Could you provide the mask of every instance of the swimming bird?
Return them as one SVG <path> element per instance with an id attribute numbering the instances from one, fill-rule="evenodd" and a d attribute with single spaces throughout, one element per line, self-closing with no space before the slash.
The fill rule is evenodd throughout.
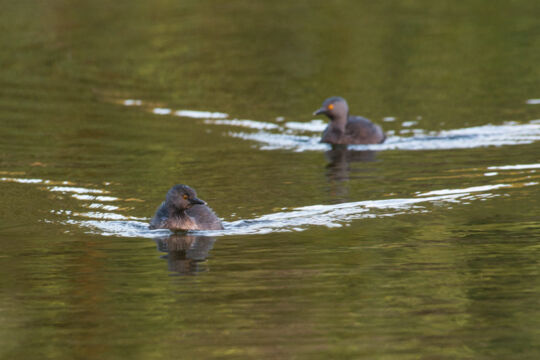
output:
<path id="1" fill-rule="evenodd" d="M 329 124 L 322 134 L 321 142 L 332 144 L 376 144 L 384 142 L 386 137 L 381 127 L 373 123 L 369 119 L 359 116 L 353 116 L 349 115 L 349 110 L 348 105 L 345 99 L 336 96 L 328 98 L 323 102 L 322 107 L 314 112 L 313 115 L 325 114 L 330 120 Z"/>
<path id="2" fill-rule="evenodd" d="M 197 198 L 195 190 L 186 185 L 180 184 L 172 187 L 168 192 L 166 196 L 166 200 L 160 205 L 150 223 L 150 229 L 169 229 L 174 231 L 183 230 L 223 230 L 223 225 L 212 209 L 209 208 L 203 200 Z"/>

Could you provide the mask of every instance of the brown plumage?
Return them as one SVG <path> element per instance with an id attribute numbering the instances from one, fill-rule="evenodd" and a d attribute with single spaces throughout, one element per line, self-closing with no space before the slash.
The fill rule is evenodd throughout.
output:
<path id="1" fill-rule="evenodd" d="M 165 201 L 160 205 L 150 223 L 150 229 L 169 229 L 174 231 L 183 230 L 222 230 L 223 226 L 221 222 L 214 212 L 207 206 L 205 202 L 197 198 L 196 191 L 186 185 L 174 185 L 168 192 Z"/>
<path id="2" fill-rule="evenodd" d="M 373 123 L 369 120 L 360 116 L 353 116 L 349 115 L 349 110 L 347 102 L 342 97 L 332 97 L 325 100 L 321 108 L 314 112 L 314 115 L 325 114 L 330 120 L 329 124 L 322 134 L 321 142 L 332 144 L 376 144 L 384 142 L 386 137 L 381 127 Z"/>

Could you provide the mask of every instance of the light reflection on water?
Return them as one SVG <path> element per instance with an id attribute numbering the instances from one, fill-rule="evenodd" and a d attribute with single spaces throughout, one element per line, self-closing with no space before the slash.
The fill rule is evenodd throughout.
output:
<path id="1" fill-rule="evenodd" d="M 341 359 L 539 359 L 538 273 L 540 228 L 538 222 L 538 142 L 539 94 L 538 1 L 394 2 L 353 1 L 132 1 L 128 3 L 96 0 L 48 2 L 6 1 L 2 7 L 0 127 L 0 241 L 3 250 L 0 259 L 0 358 L 11 359 Z M 214 235 L 149 231 L 147 222 L 168 188 L 177 182 L 193 185 L 226 222 L 227 230 Z M 353 114 L 363 115 L 386 128 L 389 142 L 377 147 L 354 147 L 350 150 L 332 150 L 318 141 L 328 120 L 310 118 L 321 100 L 336 93 L 347 98 Z"/>
<path id="2" fill-rule="evenodd" d="M 169 108 L 163 107 L 152 107 L 151 105 L 147 106 L 142 100 L 138 99 L 128 99 L 121 101 L 109 99 L 111 102 L 116 103 L 122 104 L 125 106 L 139 106 L 151 111 L 153 113 L 157 115 L 172 115 L 180 117 L 185 117 L 199 119 L 223 119 L 228 117 L 229 115 L 225 113 L 195 110 L 174 110 Z"/>
<path id="3" fill-rule="evenodd" d="M 412 128 L 419 121 L 402 121 L 401 126 L 406 129 L 399 130 L 399 135 L 412 134 L 412 136 L 401 136 L 395 135 L 395 130 L 386 131 L 388 136 L 384 144 L 360 145 L 351 145 L 348 149 L 355 150 L 383 151 L 388 150 L 436 150 L 467 149 L 494 146 L 502 146 L 530 144 L 540 140 L 540 120 L 533 120 L 528 123 L 507 122 L 501 125 L 490 124 L 466 128 L 435 131 L 429 131 L 419 128 Z M 230 116 L 226 113 L 186 110 L 174 111 L 168 108 L 152 108 L 151 112 L 160 115 L 173 115 L 204 119 L 204 123 L 210 125 L 222 125 L 247 128 L 260 131 L 256 132 L 228 132 L 229 136 L 259 143 L 260 150 L 291 150 L 296 152 L 329 150 L 330 146 L 326 144 L 320 143 L 320 135 L 327 125 L 326 121 L 318 119 L 305 122 L 290 121 L 280 125 L 275 123 L 243 119 L 226 119 Z M 125 100 L 121 103 L 131 105 L 135 102 L 139 105 L 143 104 L 142 100 Z M 382 121 L 394 121 L 395 117 L 385 117 Z M 306 135 L 306 133 L 317 133 L 317 135 Z"/>
<path id="4" fill-rule="evenodd" d="M 383 144 L 367 145 L 349 145 L 350 150 L 369 150 L 373 151 L 396 150 L 437 150 L 466 149 L 493 146 L 501 146 L 530 144 L 540 140 L 540 124 L 532 122 L 527 124 L 487 125 L 468 128 L 428 132 L 422 129 L 414 129 L 410 131 L 415 135 L 406 137 L 394 135 L 390 135 Z M 281 133 L 273 133 L 261 131 L 253 133 L 239 132 L 229 132 L 230 136 L 260 143 L 260 150 L 290 150 L 298 152 L 307 151 L 319 151 L 329 149 L 329 145 L 320 143 L 320 135 L 313 136 L 309 135 Z M 309 125 L 304 131 L 314 131 Z M 295 125 L 296 130 L 300 127 Z"/>
<path id="5" fill-rule="evenodd" d="M 210 250 L 212 249 L 216 239 L 212 237 L 196 235 L 182 234 L 170 234 L 172 235 L 156 237 L 155 239 L 158 251 L 166 253 L 167 254 L 160 257 L 167 260 L 169 271 L 185 275 L 191 275 L 207 270 L 203 262 L 209 255 Z"/>
<path id="6" fill-rule="evenodd" d="M 427 213 L 426 204 L 440 206 L 444 204 L 468 204 L 472 201 L 484 200 L 499 196 L 497 190 L 515 187 L 535 186 L 539 183 L 533 180 L 538 176 L 528 175 L 529 182 L 502 183 L 457 189 L 444 189 L 418 192 L 409 198 L 394 198 L 388 199 L 350 202 L 328 205 L 318 205 L 304 206 L 264 215 L 251 219 L 243 219 L 231 222 L 223 221 L 225 230 L 215 231 L 200 231 L 191 233 L 212 236 L 260 234 L 280 232 L 303 231 L 312 226 L 324 226 L 328 228 L 345 226 L 355 220 L 411 214 Z M 111 212 L 100 212 L 99 209 L 117 211 L 118 207 L 99 203 L 94 201 L 122 201 L 117 197 L 94 196 L 85 194 L 104 193 L 110 192 L 106 190 L 81 187 L 69 187 L 49 186 L 45 188 L 51 192 L 72 193 L 73 197 L 79 200 L 91 200 L 90 204 L 84 203 L 82 207 L 96 209 L 95 211 L 83 212 L 72 210 L 50 210 L 57 215 L 67 215 L 68 219 L 61 221 L 67 225 L 74 225 L 87 228 L 89 232 L 106 236 L 159 238 L 171 233 L 167 230 L 148 230 L 148 218 L 139 218 Z M 494 166 L 487 169 L 510 170 L 526 170 L 533 175 L 540 164 L 522 164 L 520 165 Z M 4 181 L 34 184 L 49 183 L 45 179 L 1 178 Z M 360 152 L 362 161 L 371 155 Z M 484 173 L 492 177 L 498 173 Z"/>
<path id="7" fill-rule="evenodd" d="M 462 189 L 446 189 L 417 195 L 413 198 L 364 201 L 331 205 L 316 205 L 301 207 L 261 216 L 257 218 L 240 220 L 232 222 L 223 221 L 225 230 L 213 231 L 203 231 L 193 232 L 213 236 L 263 234 L 279 232 L 304 231 L 310 226 L 341 227 L 355 220 L 428 212 L 421 204 L 428 203 L 439 205 L 446 203 L 451 203 L 455 204 L 466 201 L 481 200 L 499 196 L 489 191 L 512 186 L 508 184 L 500 184 Z M 148 230 L 147 222 L 127 221 L 119 221 L 129 219 L 119 214 L 95 213 L 87 213 L 85 214 L 73 214 L 83 217 L 117 220 L 118 221 L 94 220 L 68 220 L 67 223 L 89 228 L 91 233 L 109 236 L 134 237 L 148 237 L 152 238 L 156 236 L 156 230 Z M 165 230 L 158 230 L 159 235 Z"/>

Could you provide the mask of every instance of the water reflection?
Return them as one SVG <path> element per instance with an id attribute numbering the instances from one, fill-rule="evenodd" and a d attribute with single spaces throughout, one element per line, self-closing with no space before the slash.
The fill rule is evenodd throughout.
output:
<path id="1" fill-rule="evenodd" d="M 489 124 L 480 126 L 436 131 L 430 131 L 418 128 L 411 129 L 409 128 L 399 131 L 399 135 L 389 135 L 388 139 L 382 144 L 361 145 L 361 144 L 350 145 L 349 148 L 357 151 L 370 150 L 384 151 L 391 150 L 443 150 L 476 148 L 493 146 L 516 145 L 530 144 L 540 140 L 540 125 L 537 120 L 533 120 L 528 123 L 514 123 L 510 122 L 499 125 L 493 125 Z M 310 135 L 316 129 L 308 122 L 305 128 L 296 127 L 285 130 L 278 128 L 273 132 L 261 130 L 257 132 L 229 132 L 230 136 L 260 143 L 260 150 L 291 150 L 296 152 L 311 151 L 323 151 L 328 149 L 327 145 L 320 142 L 320 134 Z"/>
<path id="2" fill-rule="evenodd" d="M 347 201 L 349 192 L 348 185 L 349 187 L 348 180 L 359 175 L 359 171 L 363 173 L 373 170 L 368 168 L 352 169 L 351 167 L 351 163 L 360 162 L 371 162 L 376 160 L 376 151 L 362 151 L 350 150 L 347 145 L 334 145 L 331 149 L 325 152 L 325 157 L 328 162 L 326 166 L 326 177 L 328 182 L 331 186 L 331 193 L 343 201 Z M 351 173 L 356 173 L 356 176 Z"/>
<path id="3" fill-rule="evenodd" d="M 207 271 L 207 268 L 203 262 L 208 256 L 216 239 L 212 237 L 183 234 L 171 234 L 173 235 L 157 238 L 156 241 L 158 251 L 168 253 L 160 258 L 167 259 L 169 271 L 187 275 L 193 275 L 200 272 Z"/>
<path id="4" fill-rule="evenodd" d="M 165 229 L 153 230 L 148 229 L 148 219 L 121 214 L 120 211 L 130 209 L 126 206 L 129 201 L 141 201 L 135 198 L 124 199 L 117 197 L 117 206 L 94 202 L 97 198 L 92 197 L 89 202 L 84 201 L 67 209 L 54 209 L 59 203 L 51 204 L 50 215 L 40 220 L 44 223 L 68 225 L 83 228 L 85 232 L 107 236 L 133 237 L 158 239 L 158 247 L 164 251 L 184 251 L 183 258 L 201 262 L 206 258 L 215 241 L 213 237 L 234 235 L 265 234 L 275 232 L 303 231 L 312 226 L 339 227 L 359 219 L 395 216 L 404 214 L 428 213 L 434 204 L 438 207 L 445 203 L 451 208 L 456 204 L 469 204 L 473 201 L 482 201 L 501 196 L 511 196 L 510 191 L 539 185 L 537 171 L 540 167 L 539 163 L 502 165 L 448 170 L 444 175 L 410 178 L 416 181 L 431 181 L 435 179 L 477 179 L 476 186 L 460 187 L 448 187 L 412 193 L 408 196 L 398 198 L 394 197 L 357 201 L 347 197 L 351 182 L 346 177 L 359 179 L 371 177 L 378 172 L 378 168 L 367 164 L 349 169 L 350 163 L 357 161 L 372 161 L 376 155 L 368 151 L 340 150 L 327 153 L 331 161 L 328 172 L 330 188 L 337 202 L 325 205 L 321 204 L 291 208 L 287 208 L 250 219 L 241 219 L 234 221 L 224 221 L 225 230 L 205 231 L 189 234 L 176 234 L 172 236 L 170 231 Z M 52 192 L 57 200 L 64 200 L 64 193 L 78 192 L 93 193 L 102 191 L 92 187 L 84 188 L 70 182 L 61 182 L 66 185 L 71 183 L 72 187 L 45 186 L 40 189 Z M 21 178 L 1 177 L 0 182 L 28 184 L 31 186 L 57 183 L 50 180 L 31 178 Z M 332 181 L 331 175 L 335 178 L 341 178 L 346 181 Z M 81 209 L 95 209 L 91 211 L 81 211 Z M 113 210 L 119 211 L 115 213 L 107 212 Z M 105 192 L 111 194 L 112 189 Z"/>
<path id="5" fill-rule="evenodd" d="M 334 145 L 332 149 L 325 152 L 325 157 L 328 162 L 327 167 L 327 175 L 329 180 L 338 181 L 348 180 L 350 177 L 350 164 L 356 162 L 371 162 L 376 160 L 376 151 L 357 151 L 348 149 L 347 145 Z"/>
<path id="6" fill-rule="evenodd" d="M 527 123 L 508 121 L 498 125 L 487 124 L 478 126 L 453 129 L 428 130 L 417 127 L 418 120 L 401 122 L 401 129 L 390 129 L 386 130 L 387 140 L 381 144 L 353 144 L 349 148 L 361 151 L 368 150 L 384 151 L 389 150 L 442 150 L 475 148 L 493 146 L 516 145 L 530 144 L 540 140 L 540 125 L 539 120 L 532 120 Z M 328 150 L 328 145 L 320 142 L 321 134 L 327 126 L 327 122 L 320 119 L 315 119 L 308 122 L 289 121 L 283 124 L 277 124 L 273 122 L 232 118 L 227 113 L 219 112 L 188 110 L 175 110 L 165 107 L 142 106 L 143 100 L 136 100 L 130 99 L 120 100 L 111 97 L 108 101 L 129 106 L 141 105 L 145 110 L 158 115 L 170 115 L 200 119 L 204 119 L 204 124 L 220 125 L 258 130 L 257 132 L 228 132 L 229 136 L 259 143 L 261 150 L 292 150 L 296 152 L 311 151 L 324 151 Z M 535 104 L 537 99 L 530 99 L 526 103 Z M 395 121 L 394 117 L 386 117 L 387 121 Z"/>

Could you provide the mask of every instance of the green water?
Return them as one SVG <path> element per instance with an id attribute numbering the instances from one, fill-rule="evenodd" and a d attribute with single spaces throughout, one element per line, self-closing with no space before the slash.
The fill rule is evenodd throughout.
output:
<path id="1" fill-rule="evenodd" d="M 0 14 L 0 194 L 0 359 L 540 359 L 540 184 L 539 106 L 534 100 L 540 98 L 540 3 L 536 1 L 275 1 L 44 1 L 3 1 Z M 346 97 L 353 113 L 369 117 L 390 132 L 389 147 L 372 154 L 355 151 L 334 154 L 279 145 L 272 149 L 246 136 L 259 130 L 186 117 L 153 114 L 154 107 L 227 113 L 227 119 L 246 119 L 283 126 L 289 122 L 311 122 L 311 113 L 331 94 Z M 148 221 L 172 184 L 191 184 L 227 224 L 227 232 L 206 237 L 184 236 L 160 239 L 137 226 Z M 459 129 L 458 139 L 445 138 L 446 149 L 436 149 L 424 141 L 415 149 L 411 129 L 426 134 Z M 400 203 L 442 190 L 464 192 L 460 198 L 439 198 L 412 205 L 384 208 L 386 200 Z M 304 209 L 297 223 L 286 223 L 296 209 L 316 205 L 335 206 L 336 214 L 317 216 Z M 501 142 L 486 133 L 493 130 L 518 134 Z M 55 185 L 83 189 L 83 194 L 55 189 Z M 121 216 L 117 231 L 107 231 L 114 222 L 110 214 Z M 366 211 L 359 214 L 338 207 L 341 203 Z M 287 140 L 285 128 L 268 132 Z M 141 106 L 123 106 L 128 99 L 141 100 Z M 270 226 L 259 231 L 249 220 Z M 276 214 L 284 215 L 279 220 L 264 220 Z M 101 219 L 99 227 L 86 222 Z M 472 138 L 465 134 L 479 126 Z"/>

